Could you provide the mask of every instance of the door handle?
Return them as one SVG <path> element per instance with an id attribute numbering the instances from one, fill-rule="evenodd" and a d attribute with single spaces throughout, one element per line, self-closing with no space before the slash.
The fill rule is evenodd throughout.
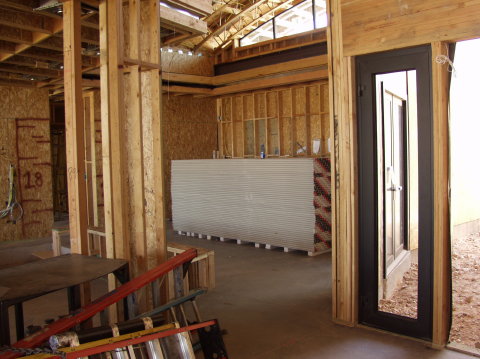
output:
<path id="1" fill-rule="evenodd" d="M 401 186 L 395 186 L 393 185 L 389 188 L 387 188 L 387 191 L 402 191 L 403 189 L 403 187 Z"/>

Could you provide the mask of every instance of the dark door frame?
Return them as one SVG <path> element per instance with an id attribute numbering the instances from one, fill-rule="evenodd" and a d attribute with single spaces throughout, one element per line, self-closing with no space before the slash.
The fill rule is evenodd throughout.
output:
<path id="1" fill-rule="evenodd" d="M 433 317 L 433 193 L 433 138 L 431 49 L 429 45 L 360 56 L 356 58 L 356 69 L 358 90 L 357 99 L 359 181 L 358 185 L 359 272 L 359 323 L 385 330 L 430 341 L 432 337 Z M 417 87 L 418 149 L 419 240 L 418 317 L 414 319 L 379 311 L 378 306 L 378 242 L 377 199 L 377 164 L 375 88 L 374 81 L 376 74 L 395 72 L 416 69 Z"/>

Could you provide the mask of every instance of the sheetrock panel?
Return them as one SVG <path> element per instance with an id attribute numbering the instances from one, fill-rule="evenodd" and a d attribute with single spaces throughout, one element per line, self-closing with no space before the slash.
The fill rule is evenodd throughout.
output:
<path id="1" fill-rule="evenodd" d="M 190 160 L 172 161 L 172 199 L 173 225 L 175 230 L 240 240 L 314 252 L 316 243 L 314 238 L 316 218 L 314 203 L 314 159 L 231 159 L 223 160 Z"/>

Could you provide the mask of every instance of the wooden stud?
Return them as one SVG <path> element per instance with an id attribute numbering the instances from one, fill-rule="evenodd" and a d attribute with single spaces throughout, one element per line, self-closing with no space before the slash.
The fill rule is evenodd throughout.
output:
<path id="1" fill-rule="evenodd" d="M 133 165 L 128 170 L 130 185 L 131 196 L 130 201 L 130 211 L 129 216 L 130 220 L 131 239 L 133 242 L 135 256 L 131 260 L 133 267 L 131 272 L 138 274 L 146 272 L 148 270 L 146 260 L 147 256 L 146 241 L 145 207 L 144 202 L 144 167 L 143 144 L 142 104 L 141 93 L 141 77 L 140 66 L 136 64 L 129 67 L 130 71 L 128 76 L 129 82 L 129 88 L 127 104 L 129 110 L 126 120 L 129 125 L 129 147 L 127 150 L 130 160 Z M 140 17 L 140 0 L 129 0 L 128 6 L 129 16 L 129 57 L 137 60 L 141 63 L 140 32 L 140 26 L 141 22 Z M 147 291 L 144 289 L 138 292 L 137 302 L 139 307 L 139 311 L 143 312 L 148 309 L 147 298 Z"/>
<path id="2" fill-rule="evenodd" d="M 64 3 L 64 39 L 65 93 L 65 108 L 67 161 L 69 210 L 71 245 L 72 253 L 88 254 L 87 213 L 87 198 L 85 176 L 85 167 L 84 156 L 85 152 L 84 133 L 84 123 L 81 82 L 81 50 L 80 27 L 80 2 L 69 0 Z"/>
<path id="3" fill-rule="evenodd" d="M 309 92 L 307 87 L 304 87 L 305 95 L 305 119 L 306 143 L 305 145 L 307 149 L 306 155 L 311 156 L 312 154 L 312 149 L 311 128 L 311 118 L 310 97 Z"/>
<path id="4" fill-rule="evenodd" d="M 114 195 L 111 196 L 113 216 L 105 216 L 105 222 L 112 221 L 114 234 L 113 238 L 114 242 L 115 258 L 129 259 L 129 251 L 130 235 L 128 229 L 128 217 L 127 212 L 128 194 L 126 180 L 126 162 L 124 126 L 125 126 L 125 117 L 123 105 L 124 98 L 123 81 L 123 72 L 121 68 L 123 65 L 123 25 L 122 4 L 115 0 L 106 0 L 108 9 L 107 27 L 108 57 L 108 99 L 109 108 L 108 119 L 110 127 L 110 146 L 109 150 L 110 156 L 110 166 L 109 170 L 111 171 L 109 188 Z"/>
<path id="5" fill-rule="evenodd" d="M 155 185 L 155 215 L 154 220 L 155 242 L 146 244 L 149 246 L 149 260 L 148 267 L 152 268 L 159 263 L 166 261 L 167 257 L 167 244 L 165 214 L 165 186 L 164 171 L 165 161 L 163 147 L 163 140 L 164 132 L 162 112 L 162 108 L 161 75 L 159 70 L 150 70 L 150 84 L 152 103 L 152 131 L 153 171 L 153 178 Z M 149 0 L 149 29 L 151 34 L 150 41 L 150 56 L 147 60 L 152 63 L 161 64 L 160 49 L 160 5 L 158 1 L 154 0 Z"/>
<path id="6" fill-rule="evenodd" d="M 436 55 L 448 55 L 448 44 L 443 42 L 434 42 L 432 46 L 433 107 L 434 131 L 433 135 L 434 151 L 434 282 L 433 305 L 433 336 L 432 345 L 437 348 L 443 348 L 448 341 L 449 333 L 449 324 L 451 317 L 451 284 L 450 229 L 449 196 L 449 128 L 448 124 L 449 104 L 449 83 L 448 64 L 436 64 Z"/>
<path id="7" fill-rule="evenodd" d="M 331 193 L 333 206 L 332 217 L 332 305 L 334 321 L 347 325 L 354 325 L 357 320 L 356 242 L 358 237 L 356 222 L 356 171 L 355 164 L 357 159 L 355 144 L 356 140 L 354 128 L 354 94 L 353 87 L 354 79 L 353 58 L 344 57 L 342 39 L 342 23 L 341 2 L 337 0 L 331 0 L 328 4 L 327 12 L 332 20 L 327 29 L 329 61 L 330 111 L 330 126 L 333 130 L 334 150 L 331 157 L 332 179 Z"/>

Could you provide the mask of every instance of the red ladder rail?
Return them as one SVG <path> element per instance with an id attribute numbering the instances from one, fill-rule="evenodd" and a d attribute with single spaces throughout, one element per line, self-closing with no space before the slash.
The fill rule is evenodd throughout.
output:
<path id="1" fill-rule="evenodd" d="M 124 298 L 172 270 L 183 264 L 192 260 L 198 255 L 196 249 L 189 249 L 154 268 L 147 272 L 142 274 L 117 288 L 80 309 L 70 316 L 62 318 L 48 325 L 40 331 L 13 344 L 12 347 L 29 349 L 37 347 L 49 339 L 49 337 L 69 329 L 91 317 L 113 304 Z M 13 359 L 21 356 L 23 354 L 11 351 L 0 354 L 0 359 Z"/>

